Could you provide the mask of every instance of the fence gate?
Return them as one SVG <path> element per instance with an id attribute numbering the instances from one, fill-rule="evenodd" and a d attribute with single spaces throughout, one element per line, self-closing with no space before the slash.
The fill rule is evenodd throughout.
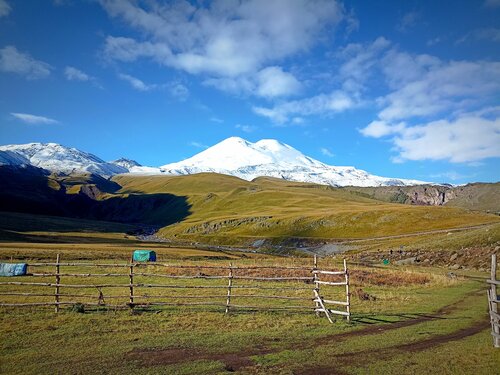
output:
<path id="1" fill-rule="evenodd" d="M 500 285 L 500 281 L 496 279 L 496 273 L 497 263 L 496 254 L 493 253 L 491 263 L 491 279 L 486 281 L 491 285 L 488 291 L 487 290 L 488 298 L 489 311 L 492 329 L 493 343 L 496 348 L 500 348 L 500 315 L 498 312 L 498 305 L 500 301 L 499 297 L 497 293 L 497 285 Z"/>

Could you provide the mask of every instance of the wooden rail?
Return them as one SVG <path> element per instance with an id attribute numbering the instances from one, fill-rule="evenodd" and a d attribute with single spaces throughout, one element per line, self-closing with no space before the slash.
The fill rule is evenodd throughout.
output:
<path id="1" fill-rule="evenodd" d="M 24 281 L 6 281 L 6 278 L 0 278 L 0 306 L 7 307 L 30 306 L 53 306 L 58 313 L 61 306 L 70 306 L 78 303 L 84 305 L 120 309 L 155 306 L 208 306 L 224 309 L 225 314 L 238 310 L 260 310 L 313 311 L 319 316 L 323 312 L 329 321 L 333 322 L 333 315 L 345 316 L 349 322 L 350 315 L 349 275 L 345 259 L 343 271 L 318 269 L 318 259 L 315 255 L 312 267 L 300 266 L 236 266 L 231 263 L 227 266 L 199 265 L 181 265 L 166 263 L 137 263 L 132 261 L 124 263 L 106 263 L 62 262 L 59 253 L 55 262 L 35 263 L 28 264 L 28 270 L 32 271 L 40 267 L 54 267 L 53 272 L 42 270 L 28 273 Z M 323 285 L 325 288 L 336 287 L 345 287 L 346 301 L 324 298 L 320 289 Z M 126 272 L 92 272 L 81 272 L 80 268 L 121 268 Z M 180 283 L 144 283 L 141 278 L 177 279 Z M 52 297 L 52 301 L 8 301 L 9 297 L 39 298 Z M 268 300 L 269 304 L 234 304 L 237 299 L 257 301 Z M 105 283 L 103 278 L 121 278 L 128 281 Z M 32 291 L 4 290 L 13 287 L 28 287 Z M 181 280 L 199 280 L 195 285 L 181 284 Z M 36 278 L 53 278 L 54 282 L 35 282 Z M 301 296 L 297 293 L 313 290 L 313 297 Z M 195 290 L 214 290 L 207 295 L 196 294 Z M 55 288 L 53 293 L 42 292 L 36 288 Z M 144 289 L 154 289 L 159 290 L 153 295 L 146 294 Z M 301 301 L 308 304 L 300 305 L 289 305 L 289 301 Z M 330 309 L 328 305 L 344 307 L 345 311 Z M 195 273 L 199 269 L 208 270 L 209 275 Z M 87 279 L 89 284 L 76 282 L 73 279 Z M 126 289 L 128 293 L 110 292 L 115 289 Z M 175 293 L 163 293 L 164 290 L 179 290 Z M 225 289 L 228 293 L 218 294 L 219 289 Z M 61 289 L 71 289 L 72 292 L 62 293 Z M 226 285 L 217 285 L 222 280 L 227 280 Z M 68 270 L 75 267 L 79 268 L 75 273 Z M 167 270 L 178 270 L 170 275 Z M 281 301 L 279 306 L 270 301 Z M 245 292 L 255 290 L 255 295 Z M 279 271 L 287 273 L 279 277 Z M 95 295 L 88 290 L 95 289 Z M 238 289 L 244 293 L 238 294 Z"/>
<path id="2" fill-rule="evenodd" d="M 496 279 L 497 263 L 497 259 L 496 254 L 492 254 L 491 263 L 491 274 L 490 279 L 486 282 L 490 284 L 490 288 L 487 292 L 489 311 L 492 330 L 493 342 L 494 347 L 500 348 L 500 315 L 498 312 L 498 306 L 500 302 L 500 299 L 498 295 L 496 286 L 500 285 L 500 281 Z"/>

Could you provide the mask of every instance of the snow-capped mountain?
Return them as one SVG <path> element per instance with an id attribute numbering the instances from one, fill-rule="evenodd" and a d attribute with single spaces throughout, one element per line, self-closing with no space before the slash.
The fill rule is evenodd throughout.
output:
<path id="1" fill-rule="evenodd" d="M 30 144 L 0 146 L 1 158 L 6 160 L 4 164 L 16 165 L 19 164 L 27 164 L 54 172 L 70 174 L 71 173 L 92 173 L 104 176 L 109 176 L 122 173 L 126 173 L 130 170 L 121 166 L 106 162 L 92 154 L 84 152 L 74 148 L 70 148 L 54 143 L 28 143 Z M 9 156 L 8 159 L 5 155 Z"/>
<path id="2" fill-rule="evenodd" d="M 16 166 L 25 165 L 30 165 L 30 163 L 28 159 L 27 159 L 23 156 L 22 155 L 12 151 L 6 150 L 4 151 L 0 151 L 0 165 L 12 165 Z"/>
<path id="3" fill-rule="evenodd" d="M 188 159 L 160 167 L 161 172 L 168 174 L 190 174 L 204 172 L 213 172 L 231 175 L 247 180 L 251 180 L 257 177 L 266 176 L 280 178 L 292 181 L 307 182 L 337 186 L 378 186 L 423 184 L 423 181 L 389 178 L 372 175 L 365 171 L 350 167 L 343 167 L 331 166 L 306 156 L 292 147 L 273 139 L 266 139 L 253 143 L 238 137 L 231 137 Z"/>
<path id="4" fill-rule="evenodd" d="M 128 170 L 132 169 L 134 167 L 139 167 L 143 166 L 134 160 L 129 159 L 125 158 L 121 158 L 110 162 L 113 164 L 127 169 Z"/>
<path id="5" fill-rule="evenodd" d="M 292 147 L 273 139 L 266 139 L 253 143 L 238 137 L 231 137 L 185 160 L 160 167 L 151 167 L 143 166 L 133 160 L 122 158 L 111 162 L 107 162 L 90 153 L 52 143 L 36 143 L 0 146 L 0 165 L 5 164 L 17 166 L 29 165 L 59 173 L 92 173 L 107 177 L 117 174 L 127 173 L 139 175 L 182 175 L 206 172 L 212 172 L 231 175 L 250 181 L 257 177 L 268 176 L 293 181 L 315 183 L 336 186 L 380 186 L 425 184 L 421 181 L 380 177 L 352 167 L 343 167 L 331 166 L 306 156 Z"/>
<path id="6" fill-rule="evenodd" d="M 126 169 L 128 173 L 146 175 L 153 175 L 162 173 L 159 168 L 143 166 L 137 162 L 137 161 L 125 158 L 121 158 L 110 163 L 122 167 Z"/>

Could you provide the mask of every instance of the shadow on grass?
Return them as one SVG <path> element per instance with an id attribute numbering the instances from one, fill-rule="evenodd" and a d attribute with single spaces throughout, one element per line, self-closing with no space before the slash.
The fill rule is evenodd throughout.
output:
<path id="1" fill-rule="evenodd" d="M 56 218 L 21 217 L 17 219 L 13 216 L 0 218 L 0 228 L 4 231 L 16 231 L 20 232 L 33 231 L 78 232 L 108 232 L 127 231 L 127 228 L 120 228 L 108 223 L 96 223 L 95 220 L 132 224 L 141 227 L 157 228 L 167 226 L 183 220 L 191 214 L 187 197 L 164 193 L 158 194 L 114 194 L 122 187 L 115 182 L 93 175 L 58 177 L 51 176 L 45 171 L 32 167 L 23 169 L 0 166 L 0 211 L 52 216 Z M 66 221 L 62 218 L 90 220 L 88 222 Z M 15 238 L 17 236 L 3 232 L 8 237 Z"/>

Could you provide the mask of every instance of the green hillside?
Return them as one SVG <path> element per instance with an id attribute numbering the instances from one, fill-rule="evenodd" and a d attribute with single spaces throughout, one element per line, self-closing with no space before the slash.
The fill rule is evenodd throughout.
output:
<path id="1" fill-rule="evenodd" d="M 165 193 L 186 196 L 189 212 L 186 219 L 160 229 L 160 235 L 193 241 L 234 242 L 250 241 L 254 238 L 261 237 L 271 238 L 300 237 L 339 239 L 395 235 L 468 226 L 500 221 L 498 217 L 482 213 L 477 213 L 457 208 L 416 206 L 387 203 L 367 198 L 346 190 L 311 184 L 290 182 L 271 178 L 259 178 L 251 182 L 229 176 L 206 173 L 186 176 L 116 176 L 112 180 L 123 187 L 117 194 L 152 194 Z"/>
<path id="2" fill-rule="evenodd" d="M 259 178 L 250 182 L 230 176 L 208 173 L 184 176 L 142 176 L 120 175 L 108 180 L 91 175 L 71 176 L 48 175 L 35 169 L 31 171 L 0 168 L 0 176 L 5 183 L 0 186 L 0 211 L 56 216 L 70 218 L 126 223 L 159 228 L 158 235 L 182 241 L 222 244 L 251 244 L 258 238 L 281 240 L 292 237 L 323 239 L 357 239 L 416 233 L 453 228 L 472 226 L 500 221 L 500 217 L 482 212 L 475 212 L 456 207 L 439 207 L 397 204 L 373 199 L 359 192 L 319 185 L 293 182 L 270 178 Z M 489 199 L 487 195 L 482 195 L 482 200 Z"/>

